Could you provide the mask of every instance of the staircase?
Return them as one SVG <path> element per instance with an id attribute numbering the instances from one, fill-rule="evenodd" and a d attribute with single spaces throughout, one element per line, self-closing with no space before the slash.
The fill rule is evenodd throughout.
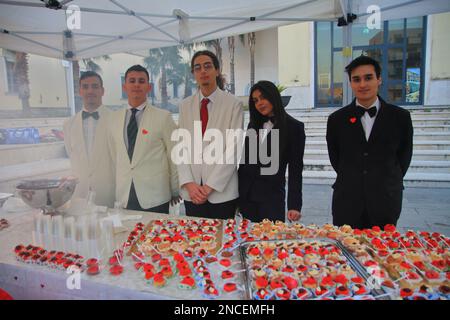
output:
<path id="1" fill-rule="evenodd" d="M 47 178 L 52 178 L 67 175 L 70 170 L 70 164 L 65 151 L 64 143 L 61 141 L 53 142 L 33 144 L 24 144 L 0 145 L 0 192 L 9 193 L 13 193 L 17 184 L 22 180 L 26 179 Z M 63 123 L 66 118 L 51 118 L 47 119 L 41 118 L 31 118 L 29 119 L 4 119 L 0 120 L 0 128 L 12 128 L 33 127 L 37 128 L 41 133 L 56 129 L 62 130 Z"/>
<path id="2" fill-rule="evenodd" d="M 414 129 L 414 151 L 411 165 L 405 178 L 405 186 L 450 188 L 450 107 L 418 107 L 414 108 L 408 108 L 411 112 Z M 0 145 L 0 192 L 14 192 L 15 186 L 22 179 L 54 177 L 67 175 L 70 170 L 70 163 L 66 155 L 63 142 L 20 145 Z M 337 109 L 332 108 L 307 110 L 301 109 L 288 109 L 287 112 L 294 117 L 305 123 L 306 141 L 304 160 L 303 184 L 333 184 L 336 175 L 329 161 L 325 136 L 328 115 Z M 41 132 L 52 129 L 62 129 L 63 123 L 66 118 L 36 119 L 0 119 L 0 128 L 25 127 L 37 127 Z M 247 126 L 249 114 L 245 111 L 245 127 Z M 178 114 L 173 114 L 174 121 L 178 122 Z"/>
<path id="3" fill-rule="evenodd" d="M 413 122 L 414 132 L 413 158 L 409 169 L 405 177 L 405 185 L 412 187 L 431 187 L 450 188 L 450 107 L 418 107 L 409 108 Z M 324 109 L 302 110 L 288 109 L 287 112 L 294 117 L 305 123 L 306 141 L 304 160 L 303 183 L 308 184 L 333 184 L 336 175 L 329 161 L 325 136 L 327 119 L 328 115 L 337 109 Z"/>

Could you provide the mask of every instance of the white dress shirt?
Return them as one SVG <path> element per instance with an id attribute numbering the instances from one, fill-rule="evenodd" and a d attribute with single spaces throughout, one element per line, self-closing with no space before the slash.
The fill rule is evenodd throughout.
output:
<path id="1" fill-rule="evenodd" d="M 260 141 L 264 141 L 270 131 L 274 126 L 274 124 L 269 120 L 263 124 L 263 133 L 262 140 Z"/>
<path id="2" fill-rule="evenodd" d="M 125 119 L 125 124 L 123 129 L 124 137 L 124 141 L 127 149 L 128 151 L 128 138 L 127 129 L 132 113 L 131 109 L 136 109 L 138 110 L 136 114 L 136 120 L 139 128 L 143 113 L 143 111 L 146 107 L 147 101 L 145 101 L 145 102 L 136 108 L 134 108 L 128 104 Z"/>
<path id="3" fill-rule="evenodd" d="M 216 90 L 207 97 L 204 97 L 200 89 L 200 92 L 199 90 L 200 98 L 200 102 L 199 111 L 201 106 L 201 102 L 204 98 L 208 98 L 209 100 L 207 107 L 208 111 L 208 115 L 209 115 L 211 111 L 215 100 L 217 95 L 217 87 Z"/>
<path id="4" fill-rule="evenodd" d="M 378 97 L 371 107 L 375 106 L 377 108 L 377 112 L 375 116 L 371 118 L 367 111 L 364 114 L 361 118 L 361 123 L 363 127 L 365 133 L 366 141 L 368 141 L 373 127 L 373 125 L 380 109 L 380 103 Z M 356 100 L 356 105 L 365 108 L 365 107 L 360 104 L 358 100 Z"/>
<path id="5" fill-rule="evenodd" d="M 98 122 L 98 120 L 93 118 L 94 117 L 90 116 L 85 119 L 82 120 L 83 132 L 86 149 L 87 154 L 89 159 L 92 153 L 92 148 L 94 143 L 96 127 Z M 83 107 L 83 111 L 90 113 L 87 109 Z"/>

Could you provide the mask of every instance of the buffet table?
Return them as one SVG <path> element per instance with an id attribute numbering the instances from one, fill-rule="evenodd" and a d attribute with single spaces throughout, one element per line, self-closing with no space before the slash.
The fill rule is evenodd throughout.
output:
<path id="1" fill-rule="evenodd" d="M 439 234 L 422 233 L 411 231 L 403 235 L 396 231 L 394 226 L 361 230 L 354 230 L 348 226 L 337 227 L 331 225 L 317 226 L 264 221 L 256 225 L 244 219 L 220 221 L 123 210 L 123 215 L 141 215 L 142 219 L 124 221 L 124 232 L 115 233 L 116 243 L 128 243 L 121 265 L 119 274 L 110 273 L 112 252 L 99 261 L 100 273 L 92 276 L 85 271 L 80 274 L 80 288 L 69 289 L 67 282 L 71 275 L 62 268 L 54 270 L 47 265 L 30 264 L 18 259 L 28 244 L 33 244 L 33 210 L 26 209 L 13 213 L 7 213 L 0 208 L 0 217 L 8 220 L 10 226 L 0 231 L 0 287 L 8 292 L 16 299 L 178 299 L 189 300 L 212 299 L 242 300 L 251 298 L 260 300 L 277 299 L 448 299 L 450 271 L 449 239 Z M 178 250 L 177 254 L 162 251 L 165 243 Z M 205 232 L 200 236 L 191 230 L 191 226 L 196 225 Z M 201 245 L 194 251 L 188 247 L 200 239 Z M 374 278 L 378 278 L 378 288 L 370 287 L 370 283 Z M 175 247 L 176 236 L 186 239 L 178 242 L 179 247 Z M 220 238 L 210 246 L 206 246 L 215 236 Z M 181 263 L 186 265 L 188 273 L 181 267 Z M 206 251 L 215 248 L 215 254 Z M 129 255 L 132 248 L 136 254 Z"/>
<path id="2" fill-rule="evenodd" d="M 10 221 L 10 227 L 0 232 L 0 287 L 7 291 L 16 299 L 167 299 L 170 298 L 154 291 L 142 280 L 140 275 L 134 269 L 131 262 L 125 259 L 125 272 L 119 276 L 110 275 L 106 269 L 95 277 L 89 276 L 84 273 L 81 274 L 81 289 L 67 289 L 66 282 L 70 275 L 61 270 L 50 270 L 42 266 L 28 265 L 16 260 L 13 250 L 16 245 L 32 243 L 32 237 L 33 223 L 32 210 L 21 213 L 11 213 L 0 215 Z M 144 223 L 152 219 L 157 219 L 167 215 L 152 213 L 142 213 Z M 128 231 L 117 235 L 119 241 L 123 241 L 128 235 Z M 128 221 L 123 224 L 131 231 L 135 222 Z M 137 214 L 132 211 L 125 211 L 126 214 Z"/>

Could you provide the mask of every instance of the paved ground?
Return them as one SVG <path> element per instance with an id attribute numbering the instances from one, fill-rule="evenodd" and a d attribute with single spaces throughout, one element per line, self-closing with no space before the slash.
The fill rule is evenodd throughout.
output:
<path id="1" fill-rule="evenodd" d="M 405 188 L 404 192 L 402 212 L 397 226 L 401 231 L 405 231 L 409 229 L 425 231 L 435 231 L 450 236 L 450 189 L 438 188 L 411 188 Z M 332 190 L 330 186 L 324 185 L 303 185 L 303 192 L 304 202 L 303 209 L 303 216 L 302 223 L 306 224 L 313 223 L 320 225 L 328 222 L 332 223 L 331 212 L 331 204 Z"/>
<path id="2" fill-rule="evenodd" d="M 412 187 L 404 189 L 403 204 L 403 209 L 397 227 L 403 232 L 410 229 L 424 231 L 435 231 L 450 236 L 450 189 L 438 188 L 413 188 Z M 332 222 L 331 211 L 331 204 L 332 190 L 330 185 L 303 185 L 303 207 L 302 211 L 303 215 L 301 222 L 305 224 L 315 224 L 320 225 Z M 184 206 L 180 206 L 180 214 L 184 214 Z"/>

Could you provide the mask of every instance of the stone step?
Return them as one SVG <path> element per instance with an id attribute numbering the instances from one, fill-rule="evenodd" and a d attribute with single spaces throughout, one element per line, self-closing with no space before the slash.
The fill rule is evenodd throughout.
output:
<path id="1" fill-rule="evenodd" d="M 424 161 L 422 160 L 437 161 L 441 161 L 450 160 L 450 150 L 413 150 L 413 160 L 417 160 Z M 305 149 L 304 160 L 325 160 L 329 159 L 328 155 L 328 151 L 325 149 L 310 149 Z"/>
<path id="2" fill-rule="evenodd" d="M 413 126 L 415 130 L 428 131 L 440 132 L 441 131 L 449 131 L 450 129 L 450 125 L 446 125 L 422 124 L 413 124 Z M 310 130 L 315 129 L 326 130 L 326 126 L 327 124 L 325 120 L 323 123 L 311 123 L 305 122 L 305 130 L 312 129 Z"/>
<path id="3" fill-rule="evenodd" d="M 310 116 L 327 116 L 335 111 L 339 110 L 336 107 L 336 109 L 325 111 L 321 109 L 313 109 L 310 111 L 308 111 L 304 109 L 287 109 L 287 113 L 292 115 L 293 114 L 307 117 Z M 410 111 L 411 115 L 424 116 L 433 115 L 446 116 L 450 116 L 450 109 L 442 110 L 432 110 L 428 111 L 422 110 L 412 110 L 408 108 L 404 108 L 409 111 Z"/>
<path id="4" fill-rule="evenodd" d="M 434 140 L 435 141 L 421 140 L 414 140 L 413 145 L 414 150 L 446 150 L 450 152 L 450 140 L 446 141 Z M 324 139 L 320 140 L 311 140 L 307 138 L 306 141 L 306 147 L 312 149 L 327 149 L 327 144 L 325 140 Z"/>
<path id="5" fill-rule="evenodd" d="M 62 158 L 66 157 L 66 153 L 64 145 L 64 142 L 60 141 L 59 142 L 55 142 L 32 144 L 3 145 L 0 145 L 0 167 L 24 163 L 58 158 Z"/>
<path id="6" fill-rule="evenodd" d="M 418 125 L 421 126 L 425 125 L 434 126 L 450 125 L 450 118 L 432 118 L 428 119 L 414 119 L 412 120 L 414 128 Z M 327 120 L 326 118 L 322 119 L 308 119 L 308 121 L 304 121 L 303 119 L 299 118 L 299 120 L 305 123 L 306 122 L 308 127 L 311 127 L 311 125 L 325 125 L 326 128 L 326 125 Z"/>
<path id="7" fill-rule="evenodd" d="M 446 188 L 450 188 L 450 174 L 435 173 L 408 172 L 404 179 L 404 185 L 408 187 L 423 187 Z M 332 185 L 334 182 L 337 174 L 333 171 L 311 171 L 303 170 L 303 184 L 321 184 Z"/>
<path id="8" fill-rule="evenodd" d="M 420 121 L 431 121 L 442 120 L 444 121 L 450 119 L 450 113 L 440 114 L 429 114 L 423 113 L 425 114 L 412 114 L 411 117 L 413 121 L 413 122 Z M 312 114 L 306 115 L 298 113 L 289 113 L 291 116 L 303 122 L 326 122 L 329 115 L 325 114 Z"/>
<path id="9" fill-rule="evenodd" d="M 446 173 L 450 174 L 450 161 L 424 161 L 416 160 L 411 162 L 408 172 L 436 173 Z M 332 171 L 334 170 L 329 161 L 330 160 L 313 160 L 309 159 L 304 161 L 304 170 L 309 171 Z"/>
<path id="10" fill-rule="evenodd" d="M 416 130 L 415 132 L 414 130 L 414 141 L 433 141 L 437 140 L 444 141 L 450 140 L 450 131 L 448 132 L 425 132 Z M 326 133 L 325 131 L 319 132 L 314 132 L 306 131 L 306 139 L 310 141 L 325 141 L 326 137 Z"/>
<path id="11" fill-rule="evenodd" d="M 30 127 L 34 127 L 39 128 L 43 127 L 62 128 L 64 121 L 68 118 L 30 118 L 28 119 L 0 119 L 0 128 L 13 128 Z"/>
<path id="12" fill-rule="evenodd" d="M 66 158 L 59 158 L 57 159 L 53 159 L 42 161 L 37 161 L 19 164 L 4 166 L 0 167 L 0 192 L 13 193 L 15 190 L 15 186 L 22 180 L 27 179 L 48 178 L 52 178 L 65 176 L 70 173 L 70 161 Z"/>

